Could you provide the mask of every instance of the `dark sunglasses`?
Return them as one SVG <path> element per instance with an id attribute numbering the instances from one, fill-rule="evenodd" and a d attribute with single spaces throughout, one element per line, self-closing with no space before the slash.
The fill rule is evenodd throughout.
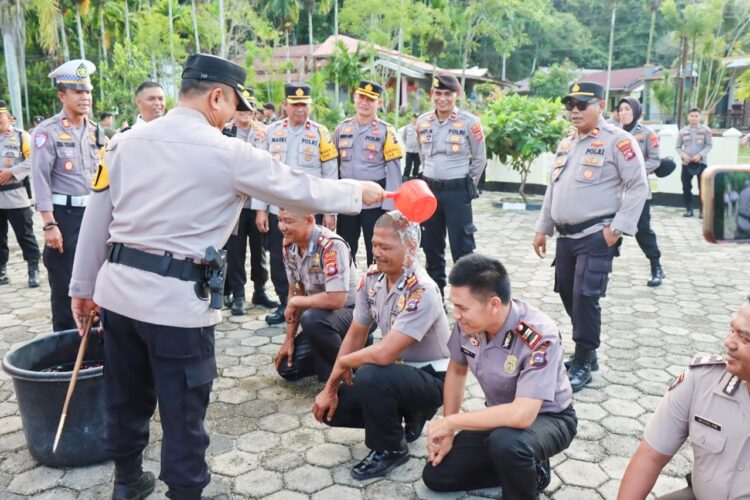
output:
<path id="1" fill-rule="evenodd" d="M 594 104 L 599 101 L 593 99 L 586 102 L 582 101 L 572 100 L 567 100 L 565 103 L 565 107 L 568 111 L 572 111 L 575 108 L 580 111 L 586 110 L 589 105 Z"/>

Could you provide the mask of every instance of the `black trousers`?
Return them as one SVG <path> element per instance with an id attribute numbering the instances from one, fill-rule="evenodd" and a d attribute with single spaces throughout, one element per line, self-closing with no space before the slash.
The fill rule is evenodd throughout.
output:
<path id="1" fill-rule="evenodd" d="M 339 404 L 331 422 L 323 421 L 334 427 L 365 428 L 365 444 L 369 449 L 379 451 L 400 449 L 405 443 L 402 421 L 404 415 L 423 410 L 437 410 L 442 404 L 444 372 L 437 373 L 431 368 L 418 369 L 404 364 L 397 364 L 382 366 L 368 364 L 359 368 L 356 372 L 352 386 L 342 384 L 338 390 Z"/>
<path id="2" fill-rule="evenodd" d="M 423 470 L 423 481 L 429 489 L 440 492 L 473 490 L 501 486 L 503 500 L 538 499 L 536 465 L 568 448 L 577 432 L 577 419 L 572 406 L 559 413 L 547 413 L 539 414 L 533 424 L 526 430 L 503 427 L 488 431 L 461 431 L 455 436 L 452 449 L 437 467 L 428 462 Z"/>
<path id="3" fill-rule="evenodd" d="M 71 310 L 71 300 L 68 291 L 80 228 L 85 209 L 84 207 L 76 207 L 55 205 L 53 211 L 55 220 L 61 233 L 63 241 L 63 253 L 45 246 L 43 253 L 43 261 L 47 271 L 50 288 L 53 331 L 59 331 L 77 328 Z"/>
<path id="4" fill-rule="evenodd" d="M 418 176 L 421 164 L 421 160 L 418 152 L 407 152 L 405 158 L 405 164 L 404 177 L 416 177 Z"/>
<path id="5" fill-rule="evenodd" d="M 651 216 L 650 212 L 651 204 L 651 200 L 646 200 L 637 225 L 637 232 L 635 236 L 637 242 L 643 252 L 649 260 L 658 260 L 662 256 L 658 246 L 656 234 L 651 227 Z"/>
<path id="6" fill-rule="evenodd" d="M 364 238 L 367 262 L 368 267 L 374 262 L 372 251 L 372 240 L 374 225 L 382 214 L 387 212 L 380 208 L 370 208 L 364 209 L 358 215 L 339 215 L 337 219 L 337 232 L 348 244 L 351 250 L 352 257 L 356 259 L 360 234 L 361 231 Z"/>
<path id="7" fill-rule="evenodd" d="M 278 227 L 278 216 L 269 212 L 268 216 L 269 224 L 269 231 L 266 235 L 266 243 L 269 254 L 270 262 L 270 271 L 271 279 L 280 302 L 283 304 L 287 302 L 289 286 L 282 254 L 283 240 L 283 236 Z"/>
<path id="8" fill-rule="evenodd" d="M 169 486 L 168 498 L 199 499 L 201 491 L 211 481 L 204 453 L 209 445 L 209 437 L 204 427 L 204 420 L 216 369 L 214 350 L 214 327 L 182 328 L 145 323 L 105 310 L 103 316 L 105 358 L 104 371 L 106 416 L 106 434 L 105 445 L 116 462 L 128 462 L 142 453 L 149 441 L 149 423 L 158 402 L 163 435 L 161 450 L 161 472 L 159 478 Z"/>
<path id="9" fill-rule="evenodd" d="M 557 239 L 555 262 L 555 290 L 560 296 L 573 325 L 572 338 L 576 345 L 586 350 L 596 350 L 600 344 L 601 320 L 601 310 L 599 299 L 605 296 L 613 261 L 618 245 L 608 247 L 601 230 L 579 239 L 561 237 Z"/>
<path id="10" fill-rule="evenodd" d="M 692 178 L 697 176 L 699 192 L 699 197 L 702 193 L 701 178 L 703 173 L 708 166 L 704 163 L 690 163 L 682 165 L 681 176 L 683 195 L 683 199 L 686 210 L 692 210 Z M 700 207 L 702 211 L 702 202 L 701 200 Z"/>
<path id="11" fill-rule="evenodd" d="M 8 233 L 8 224 L 12 227 L 17 241 L 22 250 L 24 260 L 28 262 L 38 262 L 40 259 L 40 250 L 33 231 L 33 210 L 29 207 L 24 208 L 12 209 L 0 209 L 0 267 L 5 267 L 9 260 Z"/>
<path id="12" fill-rule="evenodd" d="M 227 254 L 227 274 L 225 290 L 234 294 L 235 297 L 245 296 L 245 287 L 247 280 L 245 266 L 248 243 L 250 250 L 250 278 L 254 285 L 254 291 L 263 291 L 268 280 L 269 273 L 266 267 L 266 252 L 264 246 L 264 235 L 258 229 L 255 222 L 256 211 L 248 208 L 242 208 L 238 223 L 237 234 L 230 236 L 226 244 Z"/>
<path id="13" fill-rule="evenodd" d="M 286 360 L 282 362 L 278 371 L 279 375 L 288 380 L 294 380 L 316 374 L 319 381 L 324 382 L 328 380 L 335 362 L 342 341 L 351 324 L 353 316 L 353 305 L 336 310 L 328 310 L 316 308 L 307 309 L 301 314 L 300 321 L 301 330 L 295 339 L 295 346 L 291 367 Z"/>
<path id="14" fill-rule="evenodd" d="M 453 263 L 463 256 L 473 252 L 476 247 L 474 236 L 476 228 L 473 222 L 473 215 L 470 194 L 463 188 L 443 190 L 433 190 L 438 202 L 435 214 L 422 224 L 422 237 L 421 244 L 426 257 L 426 270 L 439 287 L 442 295 L 446 282 L 445 262 L 446 235 L 447 231 Z"/>

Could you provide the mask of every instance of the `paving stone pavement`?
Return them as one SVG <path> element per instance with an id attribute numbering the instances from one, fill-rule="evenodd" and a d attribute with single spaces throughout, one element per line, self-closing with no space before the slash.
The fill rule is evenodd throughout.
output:
<path id="1" fill-rule="evenodd" d="M 566 499 L 615 498 L 620 479 L 646 424 L 671 378 L 678 374 L 696 352 L 721 354 L 730 316 L 750 289 L 750 246 L 710 245 L 702 239 L 699 219 L 683 219 L 678 208 L 654 207 L 652 220 L 662 249 L 666 280 L 660 288 L 647 288 L 649 265 L 633 238 L 626 238 L 620 258 L 616 259 L 607 298 L 603 299 L 603 344 L 599 357 L 601 367 L 592 385 L 574 396 L 579 420 L 578 436 L 568 450 L 553 458 L 554 475 L 545 498 Z M 207 458 L 214 478 L 205 493 L 230 492 L 234 498 L 305 499 L 419 499 L 498 498 L 499 489 L 443 494 L 431 493 L 419 479 L 426 455 L 424 436 L 410 446 L 412 459 L 385 479 L 358 482 L 350 478 L 349 468 L 367 454 L 362 430 L 328 428 L 312 419 L 310 404 L 321 385 L 311 379 L 286 384 L 273 372 L 272 359 L 284 337 L 282 327 L 268 327 L 262 318 L 269 311 L 252 307 L 244 317 L 226 317 L 216 330 L 216 347 L 219 375 L 214 384 L 206 424 L 212 438 Z M 11 379 L 0 372 L 0 499 L 101 499 L 111 495 L 112 463 L 66 470 L 38 466 L 26 449 Z M 514 295 L 537 305 L 559 322 L 568 351 L 572 351 L 571 327 L 558 296 L 553 292 L 552 239 L 546 260 L 538 260 L 531 247 L 536 212 L 503 211 L 491 206 L 504 195 L 486 192 L 475 204 L 478 251 L 500 258 L 510 270 Z M 25 267 L 18 246 L 11 246 L 10 284 L 0 287 L 0 351 L 2 355 L 15 344 L 49 332 L 49 291 L 43 270 L 43 286 L 35 291 L 26 287 Z M 684 447 L 665 469 L 655 488 L 656 495 L 682 487 L 692 461 L 689 448 Z M 156 421 L 151 426 L 152 440 L 146 451 L 145 467 L 158 474 L 161 432 Z M 478 383 L 471 377 L 464 403 L 464 409 L 480 408 L 484 403 Z M 165 484 L 159 483 L 153 498 L 164 498 Z"/>

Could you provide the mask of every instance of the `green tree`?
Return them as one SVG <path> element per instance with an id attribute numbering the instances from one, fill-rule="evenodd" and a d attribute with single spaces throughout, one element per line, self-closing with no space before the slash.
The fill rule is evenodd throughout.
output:
<path id="1" fill-rule="evenodd" d="M 566 94 L 570 82 L 578 77 L 579 71 L 567 60 L 564 64 L 555 64 L 549 67 L 546 71 L 540 70 L 536 71 L 530 81 L 530 87 L 531 95 L 551 99 L 558 98 Z"/>
<path id="2" fill-rule="evenodd" d="M 486 140 L 487 150 L 490 155 L 496 155 L 501 162 L 518 172 L 521 176 L 519 192 L 526 202 L 525 187 L 532 162 L 542 154 L 554 150 L 566 130 L 567 122 L 560 117 L 561 107 L 559 100 L 550 100 L 538 97 L 530 97 L 513 94 L 493 101 L 483 114 L 483 123 L 486 128 Z"/>
<path id="3" fill-rule="evenodd" d="M 109 68 L 107 78 L 103 79 L 101 83 L 104 91 L 104 98 L 99 104 L 99 110 L 117 111 L 119 120 L 127 119 L 132 125 L 136 110 L 134 103 L 134 92 L 138 85 L 148 78 L 150 62 L 146 55 L 135 46 L 126 41 L 122 43 L 115 43 L 112 53 L 112 63 Z"/>

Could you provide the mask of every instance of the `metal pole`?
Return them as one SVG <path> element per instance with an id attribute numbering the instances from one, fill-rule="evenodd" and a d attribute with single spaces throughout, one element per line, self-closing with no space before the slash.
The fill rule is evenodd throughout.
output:
<path id="1" fill-rule="evenodd" d="M 611 22 L 610 35 L 609 46 L 608 65 L 606 82 L 605 93 L 605 101 L 607 109 L 609 109 L 609 99 L 611 79 L 611 73 L 613 54 L 614 32 L 615 28 L 616 16 L 616 12 L 617 2 L 615 1 L 612 9 Z"/>
<path id="2" fill-rule="evenodd" d="M 396 79 L 395 111 L 394 126 L 398 128 L 401 102 L 401 70 L 403 46 L 403 25 L 402 27 L 403 15 L 400 19 L 399 29 L 398 48 L 399 55 L 398 58 L 398 65 Z M 401 0 L 401 9 L 403 13 L 403 0 Z"/>

